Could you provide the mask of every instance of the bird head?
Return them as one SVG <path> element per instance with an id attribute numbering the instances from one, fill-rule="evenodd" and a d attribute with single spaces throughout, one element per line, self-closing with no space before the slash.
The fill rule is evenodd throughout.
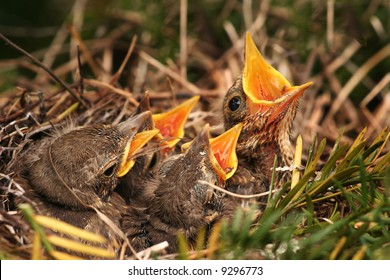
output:
<path id="1" fill-rule="evenodd" d="M 142 197 L 145 190 L 144 185 L 147 180 L 151 175 L 156 173 L 161 163 L 170 153 L 169 153 L 181 139 L 184 135 L 184 126 L 190 112 L 200 97 L 196 96 L 167 112 L 151 115 L 140 128 L 140 135 L 152 130 L 158 132 L 154 136 L 154 138 L 145 150 L 142 156 L 138 157 L 135 161 L 131 161 L 131 165 L 135 165 L 132 171 L 128 172 L 120 181 L 118 186 L 115 191 L 119 193 L 124 198 L 126 202 L 135 201 Z M 135 116 L 144 112 L 150 110 L 150 101 L 149 94 L 147 92 L 141 101 L 135 112 Z"/>
<path id="2" fill-rule="evenodd" d="M 94 125 L 76 128 L 61 134 L 43 140 L 32 150 L 27 163 L 25 174 L 37 193 L 53 203 L 70 207 L 83 208 L 87 205 L 96 205 L 107 200 L 118 182 L 118 178 L 130 170 L 129 163 L 132 159 L 132 155 L 145 143 L 138 138 L 147 139 L 144 135 L 138 136 L 137 132 L 139 128 L 150 115 L 150 112 L 145 112 L 116 125 Z"/>
<path id="3" fill-rule="evenodd" d="M 263 138 L 258 140 L 263 143 L 276 138 L 279 132 L 288 134 L 299 105 L 299 101 L 306 89 L 312 85 L 312 81 L 299 86 L 292 86 L 283 75 L 271 66 L 267 62 L 262 56 L 254 43 L 249 33 L 246 33 L 245 64 L 242 74 L 228 91 L 224 99 L 223 107 L 225 123 L 227 129 L 240 122 L 244 123 L 242 137 L 249 138 L 253 136 Z"/>
<path id="4" fill-rule="evenodd" d="M 225 178 L 232 175 L 237 167 L 237 158 L 235 154 L 235 146 L 241 129 L 240 125 L 229 131 L 217 139 L 210 139 L 209 132 L 209 125 L 206 125 L 191 143 L 183 154 L 172 156 L 163 162 L 159 170 L 159 184 L 155 191 L 156 203 L 160 207 L 158 215 L 170 223 L 177 223 L 185 227 L 203 223 L 203 219 L 208 209 L 214 209 L 218 200 L 215 195 L 215 189 L 201 181 L 207 182 L 212 185 L 223 186 L 223 181 L 221 178 L 220 171 L 224 174 Z"/>
<path id="5" fill-rule="evenodd" d="M 141 170 L 145 173 L 145 172 L 154 170 L 163 160 L 175 146 L 184 136 L 184 126 L 188 117 L 190 112 L 199 100 L 200 96 L 195 96 L 188 100 L 168 111 L 163 113 L 154 114 L 141 126 L 139 131 L 152 130 L 158 130 L 158 132 L 154 138 L 154 142 L 157 143 L 158 148 L 152 146 L 150 150 L 158 150 L 158 151 L 146 154 L 137 163 Z M 136 115 L 150 110 L 150 98 L 147 92 L 137 108 L 134 115 Z"/>
<path id="6" fill-rule="evenodd" d="M 237 142 L 241 132 L 243 126 L 242 123 L 239 123 L 234 126 L 224 133 L 214 138 L 209 139 L 210 145 L 210 152 L 209 157 L 213 167 L 215 171 L 223 182 L 232 177 L 237 169 L 238 163 L 238 159 L 236 154 L 236 150 Z M 186 151 L 193 143 L 193 141 L 186 143 L 181 146 L 182 151 Z M 207 123 L 201 133 L 206 134 L 209 130 L 209 126 Z"/>

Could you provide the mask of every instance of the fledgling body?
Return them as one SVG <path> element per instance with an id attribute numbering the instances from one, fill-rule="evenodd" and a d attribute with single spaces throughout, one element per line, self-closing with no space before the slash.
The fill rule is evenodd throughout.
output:
<path id="1" fill-rule="evenodd" d="M 226 174 L 233 173 L 237 167 L 235 148 L 241 126 L 235 127 L 226 133 L 226 137 L 220 142 L 210 143 L 208 128 L 207 125 L 194 140 L 184 154 L 171 156 L 164 161 L 159 168 L 157 175 L 147 186 L 143 203 L 136 205 L 130 205 L 128 212 L 124 217 L 123 227 L 131 243 L 137 251 L 142 250 L 164 241 L 169 242 L 168 252 L 175 252 L 177 247 L 177 234 L 182 233 L 190 245 L 194 245 L 199 230 L 208 226 L 217 219 L 222 208 L 222 195 L 214 190 L 209 184 L 223 187 Z M 223 161 L 215 157 L 221 150 L 226 156 Z M 234 139 L 224 145 L 225 139 Z"/>
<path id="2" fill-rule="evenodd" d="M 100 218 L 95 209 L 107 216 L 115 225 L 120 226 L 122 212 L 125 212 L 125 204 L 118 194 L 113 193 L 119 179 L 117 175 L 124 172 L 126 162 L 130 156 L 127 151 L 140 125 L 151 114 L 148 112 L 126 121 L 116 126 L 98 124 L 89 126 L 72 128 L 64 130 L 31 144 L 18 161 L 17 175 L 16 179 L 25 191 L 24 195 L 16 198 L 16 203 L 32 202 L 33 207 L 37 213 L 53 217 L 86 230 L 97 233 L 109 238 L 116 238 L 115 232 Z"/>
<path id="3" fill-rule="evenodd" d="M 277 166 L 286 167 L 292 167 L 294 153 L 290 136 L 291 127 L 297 111 L 300 99 L 305 90 L 313 83 L 309 83 L 299 86 L 293 86 L 276 70 L 266 62 L 257 49 L 249 33 L 246 35 L 245 65 L 243 72 L 228 91 L 224 98 L 223 109 L 225 129 L 228 129 L 239 122 L 243 122 L 243 129 L 237 147 L 237 153 L 239 160 L 239 168 L 235 174 L 227 183 L 227 189 L 240 194 L 255 194 L 269 190 L 273 171 L 274 159 L 277 158 Z M 274 188 L 281 187 L 290 177 L 290 172 L 276 172 Z M 259 199 L 262 203 L 266 197 Z"/>
<path id="4" fill-rule="evenodd" d="M 195 96 L 167 112 L 158 114 L 151 115 L 140 128 L 140 132 L 146 130 L 157 129 L 161 132 L 149 143 L 148 150 L 144 154 L 138 157 L 135 161 L 134 167 L 123 177 L 122 177 L 116 190 L 125 200 L 127 204 L 135 203 L 139 200 L 143 198 L 145 190 L 145 184 L 154 178 L 160 165 L 166 157 L 174 153 L 175 146 L 181 139 L 184 135 L 184 126 L 190 112 L 199 99 L 199 96 Z M 136 110 L 134 116 L 150 110 L 150 104 L 149 95 L 146 93 Z"/>

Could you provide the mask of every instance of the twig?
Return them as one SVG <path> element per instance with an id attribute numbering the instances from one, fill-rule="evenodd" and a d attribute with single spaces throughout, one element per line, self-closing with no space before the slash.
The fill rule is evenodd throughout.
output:
<path id="1" fill-rule="evenodd" d="M 102 71 L 102 69 L 95 61 L 91 53 L 82 39 L 76 30 L 74 26 L 70 26 L 69 28 L 69 32 L 70 32 L 72 37 L 76 40 L 82 52 L 83 56 L 89 65 L 90 65 L 91 69 L 96 77 L 99 77 Z"/>
<path id="2" fill-rule="evenodd" d="M 112 124 L 114 125 L 118 125 L 121 119 L 122 119 L 126 112 L 126 110 L 128 106 L 129 101 L 130 100 L 126 99 L 124 105 L 123 104 L 122 109 L 118 116 L 116 117 Z"/>
<path id="3" fill-rule="evenodd" d="M 26 56 L 35 64 L 43 69 L 57 82 L 62 86 L 75 98 L 85 107 L 88 108 L 88 106 L 86 102 L 82 99 L 81 99 L 79 95 L 75 92 L 63 81 L 57 76 L 48 68 L 37 59 L 30 54 L 26 51 L 14 43 L 6 37 L 1 33 L 0 34 L 0 38 L 3 40 L 9 45 Z"/>
<path id="4" fill-rule="evenodd" d="M 25 193 L 25 190 L 12 178 L 8 175 L 3 173 L 0 173 L 0 177 L 3 179 L 6 179 L 9 183 L 8 192 L 12 192 L 10 187 L 13 185 L 17 188 L 19 192 L 18 195 L 21 195 Z M 14 192 L 13 192 L 14 194 L 16 193 Z"/>
<path id="5" fill-rule="evenodd" d="M 80 85 L 79 83 L 80 90 L 80 94 L 83 94 L 84 92 L 84 81 L 81 65 L 82 65 L 81 62 L 81 55 L 80 48 L 81 47 L 77 46 L 77 57 L 78 65 L 80 80 Z"/>
<path id="6" fill-rule="evenodd" d="M 329 49 L 333 50 L 334 44 L 333 46 L 334 38 L 334 0 L 328 0 L 327 3 L 327 41 Z"/>
<path id="7" fill-rule="evenodd" d="M 139 52 L 140 57 L 156 68 L 164 73 L 180 84 L 188 90 L 196 95 L 201 94 L 201 90 L 198 87 L 184 79 L 178 74 L 159 62 L 159 61 L 142 51 Z"/>
<path id="8" fill-rule="evenodd" d="M 100 219 L 110 227 L 118 236 L 122 238 L 129 248 L 130 250 L 137 259 L 139 260 L 141 259 L 140 257 L 131 244 L 126 235 L 112 220 L 103 213 L 96 208 L 97 207 L 90 206 L 98 215 Z"/>
<path id="9" fill-rule="evenodd" d="M 186 68 L 187 60 L 187 6 L 188 8 L 187 0 L 181 0 L 180 3 L 180 76 L 185 80 L 187 80 L 187 66 Z"/>
<path id="10" fill-rule="evenodd" d="M 117 88 L 107 83 L 96 80 L 90 79 L 84 79 L 85 83 L 91 86 L 104 88 L 109 90 L 113 92 L 123 96 L 127 98 L 130 102 L 136 106 L 138 106 L 139 103 L 136 101 L 130 92 Z"/>
<path id="11" fill-rule="evenodd" d="M 109 83 L 112 85 L 117 82 L 117 81 L 121 75 L 135 47 L 135 45 L 137 41 L 137 37 L 136 35 L 133 37 L 126 55 L 121 65 L 115 74 L 114 74 Z"/>
<path id="12" fill-rule="evenodd" d="M 361 100 L 360 107 L 362 108 L 367 106 L 369 102 L 371 102 L 372 99 L 381 92 L 382 89 L 387 86 L 390 82 L 390 73 L 387 73 L 376 85 L 362 101 Z"/>
<path id="13" fill-rule="evenodd" d="M 354 88 L 371 69 L 385 58 L 390 56 L 390 44 L 388 44 L 375 54 L 362 65 L 354 74 L 348 81 L 338 94 L 337 98 L 333 104 L 328 115 L 327 116 L 325 122 L 332 118 L 342 105 Z"/>
<path id="14" fill-rule="evenodd" d="M 167 248 L 169 245 L 167 241 L 162 241 L 164 242 L 159 243 L 148 248 L 137 253 L 138 257 L 139 257 L 144 260 L 148 259 L 152 253 L 159 252 Z"/>
<path id="15" fill-rule="evenodd" d="M 50 46 L 48 48 L 43 57 L 42 62 L 44 64 L 49 68 L 52 68 L 52 66 L 65 41 L 68 36 L 67 28 L 65 23 L 64 22 L 54 37 L 52 41 Z M 36 78 L 38 82 L 38 83 L 42 83 L 44 81 L 43 72 L 39 72 Z"/>
<path id="16" fill-rule="evenodd" d="M 72 33 L 73 30 L 76 33 L 81 31 L 83 27 L 86 9 L 87 7 L 88 0 L 75 0 L 71 10 L 71 19 L 67 26 L 70 37 L 69 52 L 70 58 L 72 59 L 76 57 L 77 56 L 76 47 L 81 44 L 80 40 L 77 39 Z M 83 50 L 83 47 L 81 47 L 81 50 Z M 88 64 L 88 59 L 86 59 L 86 60 Z"/>
<path id="17" fill-rule="evenodd" d="M 251 28 L 250 27 L 253 23 L 252 6 L 252 0 L 244 0 L 242 5 L 244 24 L 245 22 L 245 28 L 247 29 Z"/>

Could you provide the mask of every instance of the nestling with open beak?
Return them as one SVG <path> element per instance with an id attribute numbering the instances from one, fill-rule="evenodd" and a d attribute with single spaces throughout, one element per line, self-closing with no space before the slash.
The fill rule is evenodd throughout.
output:
<path id="1" fill-rule="evenodd" d="M 172 156 L 166 159 L 161 165 L 158 171 L 158 176 L 148 184 L 146 193 L 147 197 L 142 204 L 136 206 L 130 205 L 129 209 L 123 220 L 123 228 L 135 249 L 139 251 L 166 240 L 170 245 L 167 250 L 174 253 L 177 247 L 176 240 L 178 232 L 182 232 L 190 244 L 194 244 L 197 235 L 200 228 L 210 225 L 213 220 L 214 213 L 218 213 L 221 206 L 222 196 L 209 185 L 200 181 L 205 181 L 212 185 L 223 186 L 226 179 L 233 175 L 237 167 L 237 158 L 235 154 L 236 143 L 241 129 L 240 123 L 214 141 L 209 139 L 209 128 L 207 124 L 183 154 Z"/>
<path id="2" fill-rule="evenodd" d="M 238 123 L 243 122 L 242 132 L 238 141 L 237 152 L 240 167 L 235 174 L 227 183 L 227 189 L 243 194 L 251 194 L 268 190 L 272 175 L 275 155 L 277 156 L 278 166 L 291 166 L 293 162 L 293 151 L 290 136 L 291 127 L 297 111 L 300 99 L 307 88 L 311 86 L 312 81 L 299 86 L 293 86 L 275 69 L 265 61 L 253 41 L 249 33 L 246 33 L 245 63 L 242 75 L 238 77 L 234 84 L 228 91 L 224 99 L 223 109 L 225 128 L 228 129 Z M 288 178 L 289 172 L 277 173 L 275 186 L 281 186 Z"/>
<path id="3" fill-rule="evenodd" d="M 36 212 L 53 217 L 84 229 L 100 234 L 109 238 L 115 237 L 114 231 L 100 219 L 94 208 L 106 215 L 115 225 L 120 226 L 121 214 L 126 211 L 124 201 L 113 191 L 117 184 L 120 176 L 125 175 L 131 168 L 132 154 L 145 144 L 147 140 L 144 136 L 140 137 L 136 135 L 139 128 L 150 116 L 150 112 L 145 112 L 123 122 L 116 126 L 95 124 L 90 126 L 72 128 L 60 131 L 53 135 L 33 143 L 24 153 L 19 160 L 16 179 L 25 191 L 24 195 L 16 198 L 16 203 L 28 202 L 32 202 Z"/>
<path id="4" fill-rule="evenodd" d="M 151 152 L 147 152 L 136 159 L 134 168 L 125 176 L 121 179 L 119 185 L 116 190 L 125 200 L 129 204 L 142 198 L 146 182 L 155 176 L 156 171 L 161 163 L 173 150 L 176 144 L 181 140 L 184 135 L 184 126 L 190 112 L 199 100 L 199 96 L 195 96 L 184 102 L 178 106 L 165 113 L 154 114 L 141 126 L 140 131 L 149 130 L 156 130 L 158 133 L 149 144 Z M 146 93 L 134 115 L 150 110 L 150 106 L 149 95 Z"/>

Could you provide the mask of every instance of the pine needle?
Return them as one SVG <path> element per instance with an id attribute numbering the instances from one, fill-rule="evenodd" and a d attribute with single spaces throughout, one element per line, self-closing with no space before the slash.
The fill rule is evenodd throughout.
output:
<path id="1" fill-rule="evenodd" d="M 76 237 L 80 238 L 87 241 L 99 243 L 106 243 L 107 241 L 105 238 L 100 235 L 95 234 L 79 228 L 64 222 L 47 216 L 35 215 L 33 218 L 38 224 L 42 226 L 56 231 Z"/>
<path id="2" fill-rule="evenodd" d="M 303 141 L 301 135 L 299 135 L 297 139 L 296 148 L 295 152 L 294 165 L 296 168 L 292 171 L 291 188 L 292 189 L 296 186 L 299 180 L 300 176 L 300 171 L 297 167 L 301 166 L 302 153 L 303 145 Z M 300 188 L 302 189 L 298 192 L 296 194 L 292 200 L 295 200 L 299 197 L 303 190 L 303 188 Z"/>
<path id="3" fill-rule="evenodd" d="M 57 246 L 68 250 L 86 254 L 96 257 L 109 258 L 115 258 L 115 252 L 107 249 L 102 248 L 84 244 L 80 243 L 81 242 L 71 240 L 54 235 L 51 235 L 47 237 L 47 238 L 50 243 Z"/>

